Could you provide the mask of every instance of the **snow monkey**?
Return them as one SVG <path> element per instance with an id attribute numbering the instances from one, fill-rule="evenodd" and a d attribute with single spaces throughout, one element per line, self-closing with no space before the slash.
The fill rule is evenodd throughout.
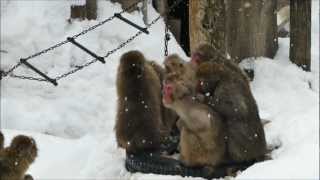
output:
<path id="1" fill-rule="evenodd" d="M 12 141 L 9 147 L 3 148 L 5 149 L 0 150 L 0 179 L 3 180 L 31 180 L 33 179 L 31 175 L 25 175 L 25 174 L 29 167 L 34 161 L 37 156 L 37 149 L 36 144 L 33 138 L 22 135 L 17 135 Z"/>
<path id="2" fill-rule="evenodd" d="M 180 159 L 187 167 L 205 167 L 203 166 L 214 167 L 220 165 L 225 158 L 225 147 L 224 134 L 225 130 L 223 126 L 222 120 L 219 115 L 208 106 L 195 100 L 191 91 L 186 86 L 183 80 L 176 79 L 174 73 L 172 76 L 168 76 L 165 80 L 163 94 L 164 92 L 163 101 L 165 106 L 176 111 L 180 118 L 179 121 L 182 124 L 180 142 Z"/>
<path id="3" fill-rule="evenodd" d="M 228 157 L 230 161 L 239 162 L 259 161 L 264 159 L 267 151 L 264 130 L 260 119 L 257 105 L 248 85 L 248 81 L 240 76 L 238 76 L 239 72 L 231 69 L 227 64 L 211 62 L 204 62 L 199 67 L 197 71 L 197 77 L 200 81 L 199 92 L 209 95 L 205 97 L 205 103 L 211 107 L 215 111 L 222 116 L 223 120 L 227 126 L 227 143 Z"/>
<path id="4" fill-rule="evenodd" d="M 126 149 L 126 152 L 130 154 L 135 154 L 143 152 L 153 152 L 159 150 L 162 137 L 167 136 L 177 117 L 172 111 L 164 108 L 161 101 L 162 97 L 161 90 L 161 83 L 164 71 L 161 67 L 154 62 L 147 61 L 141 52 L 137 51 L 129 51 L 120 57 L 120 64 L 118 68 L 116 85 L 118 98 L 115 129 L 118 146 Z"/>
<path id="5" fill-rule="evenodd" d="M 196 73 L 195 69 L 196 69 L 191 63 L 184 60 L 176 54 L 174 54 L 167 56 L 164 62 L 164 63 L 166 74 L 167 75 L 169 76 L 175 74 L 176 78 L 178 78 L 183 81 L 190 90 L 194 91 L 196 87 L 197 82 L 195 74 Z"/>
<path id="6" fill-rule="evenodd" d="M 197 67 L 203 62 L 211 61 L 219 64 L 223 64 L 227 67 L 232 71 L 237 73 L 237 75 L 242 77 L 244 79 L 249 79 L 247 75 L 240 69 L 238 65 L 231 60 L 228 59 L 220 52 L 214 49 L 214 47 L 208 44 L 204 43 L 202 44 L 201 44 L 192 52 L 191 61 L 192 64 Z"/>

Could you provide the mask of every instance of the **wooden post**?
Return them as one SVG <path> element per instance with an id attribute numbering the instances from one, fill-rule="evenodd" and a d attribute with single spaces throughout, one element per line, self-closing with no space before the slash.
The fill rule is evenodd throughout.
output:
<path id="1" fill-rule="evenodd" d="M 310 58 L 311 50 L 311 0 L 291 0 L 290 3 L 290 60 L 307 71 L 310 71 L 311 57 Z"/>
<path id="2" fill-rule="evenodd" d="M 225 31 L 226 33 L 225 24 L 225 7 L 224 0 L 189 0 L 189 23 L 190 39 L 190 43 L 191 53 L 200 43 L 208 43 L 220 51 L 224 53 L 226 49 L 225 40 Z"/>
<path id="3" fill-rule="evenodd" d="M 86 16 L 88 20 L 93 20 L 97 19 L 97 0 L 86 0 L 86 11 L 87 16 Z"/>
<path id="4" fill-rule="evenodd" d="M 230 55 L 234 59 L 239 63 L 242 59 L 250 57 L 256 57 L 263 56 L 273 58 L 278 48 L 277 34 L 276 11 L 276 0 L 267 0 L 269 1 L 261 0 L 226 0 L 227 28 L 226 27 L 227 37 L 227 50 Z"/>
<path id="5" fill-rule="evenodd" d="M 73 19 L 77 19 L 84 20 L 86 17 L 86 0 L 72 0 L 71 3 L 72 3 L 71 6 L 70 12 L 71 10 L 70 18 Z"/>

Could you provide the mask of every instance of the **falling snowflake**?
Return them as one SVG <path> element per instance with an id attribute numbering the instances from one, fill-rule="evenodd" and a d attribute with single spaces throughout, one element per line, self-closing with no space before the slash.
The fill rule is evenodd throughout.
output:
<path id="1" fill-rule="evenodd" d="M 250 8 L 251 7 L 251 3 L 247 2 L 245 2 L 244 5 L 245 8 Z"/>

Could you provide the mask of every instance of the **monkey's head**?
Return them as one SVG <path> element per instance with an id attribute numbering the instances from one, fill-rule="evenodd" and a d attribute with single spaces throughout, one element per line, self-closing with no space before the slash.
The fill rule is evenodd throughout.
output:
<path id="1" fill-rule="evenodd" d="M 197 70 L 196 74 L 197 80 L 198 78 L 197 92 L 203 93 L 204 94 L 208 92 L 213 92 L 222 75 L 224 74 L 224 70 L 223 65 L 217 63 L 211 62 L 205 62 L 201 64 Z"/>
<path id="2" fill-rule="evenodd" d="M 207 44 L 200 44 L 194 51 L 191 56 L 191 63 L 196 66 L 198 66 L 202 63 L 208 61 L 214 57 L 215 56 L 214 51 L 214 49 L 211 45 Z"/>
<path id="3" fill-rule="evenodd" d="M 169 55 L 164 61 L 165 71 L 168 75 L 168 73 L 172 73 L 174 72 L 178 74 L 183 74 L 185 70 L 184 68 L 186 61 L 185 61 L 180 57 L 176 54 L 171 54 L 173 55 Z"/>
<path id="4" fill-rule="evenodd" d="M 3 149 L 4 145 L 4 137 L 1 131 L 0 132 L 0 150 Z"/>
<path id="5" fill-rule="evenodd" d="M 35 140 L 32 138 L 27 136 L 21 135 L 17 135 L 12 141 L 10 145 L 10 149 L 16 153 L 20 157 L 25 158 L 31 163 L 34 161 L 37 156 L 37 152 L 38 152 Z"/>
<path id="6" fill-rule="evenodd" d="M 180 99 L 192 93 L 191 91 L 180 77 L 180 76 L 177 75 L 173 73 L 168 75 L 167 76 L 164 81 L 163 86 L 163 103 L 165 106 L 170 108 L 174 103 L 175 101 Z"/>
<path id="7" fill-rule="evenodd" d="M 146 61 L 144 56 L 140 51 L 136 51 L 130 51 L 126 53 L 123 54 L 120 59 L 120 64 L 122 64 L 123 65 L 118 67 L 122 67 L 121 71 L 123 71 L 127 73 L 136 74 L 143 73 L 145 65 L 145 61 Z"/>

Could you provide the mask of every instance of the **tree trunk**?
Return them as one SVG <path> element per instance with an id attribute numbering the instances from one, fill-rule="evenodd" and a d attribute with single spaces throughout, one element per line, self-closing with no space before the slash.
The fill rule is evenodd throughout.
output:
<path id="1" fill-rule="evenodd" d="M 224 54 L 226 49 L 225 38 L 225 31 L 226 33 L 225 24 L 225 7 L 224 0 L 190 0 L 189 5 L 189 17 L 190 43 L 191 53 L 200 43 L 206 43 L 210 44 L 218 50 Z"/>
<path id="2" fill-rule="evenodd" d="M 310 67 L 311 39 L 311 0 L 291 0 L 290 3 L 290 60 L 307 71 L 310 71 Z"/>
<path id="3" fill-rule="evenodd" d="M 239 63 L 242 59 L 250 57 L 254 57 L 263 56 L 273 58 L 278 48 L 277 35 L 276 3 L 276 0 L 267 0 L 269 1 L 261 0 L 226 0 L 227 28 L 227 50 L 230 55 L 235 61 Z"/>
<path id="4" fill-rule="evenodd" d="M 86 17 L 86 5 L 85 0 L 73 0 L 71 5 L 71 13 L 70 18 L 73 19 L 77 19 L 77 18 L 81 20 L 84 20 Z"/>
<path id="5" fill-rule="evenodd" d="M 93 20 L 97 19 L 97 0 L 86 0 L 86 8 L 87 16 L 86 16 L 88 20 Z"/>
<path id="6" fill-rule="evenodd" d="M 71 7 L 71 13 L 70 18 L 73 19 L 78 19 L 83 20 L 87 18 L 89 20 L 93 20 L 97 18 L 97 0 L 74 0 L 70 2 L 72 3 Z"/>

